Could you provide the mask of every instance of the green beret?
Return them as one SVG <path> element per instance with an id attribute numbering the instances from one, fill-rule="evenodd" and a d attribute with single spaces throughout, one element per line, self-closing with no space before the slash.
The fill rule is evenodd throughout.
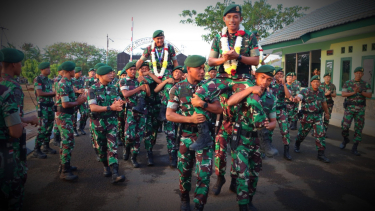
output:
<path id="1" fill-rule="evenodd" d="M 208 70 L 209 73 L 211 70 L 215 70 L 216 72 L 216 67 L 210 67 Z"/>
<path id="2" fill-rule="evenodd" d="M 119 75 L 120 76 L 124 74 L 128 75 L 127 74 L 127 73 L 125 69 L 121 70 L 121 71 Z"/>
<path id="3" fill-rule="evenodd" d="M 323 75 L 325 76 L 323 77 L 327 76 L 331 76 L 330 77 L 332 76 L 331 73 L 327 73 Z"/>
<path id="4" fill-rule="evenodd" d="M 80 67 L 76 67 L 75 69 L 75 73 L 78 73 L 82 71 L 82 68 Z"/>
<path id="5" fill-rule="evenodd" d="M 319 80 L 320 82 L 320 76 L 318 75 L 313 76 L 310 80 L 311 83 L 313 80 Z"/>
<path id="6" fill-rule="evenodd" d="M 187 57 L 184 63 L 186 67 L 194 67 L 192 68 L 198 67 L 204 64 L 206 61 L 205 57 L 204 57 L 197 55 L 191 55 Z"/>
<path id="7" fill-rule="evenodd" d="M 48 62 L 43 62 L 38 65 L 39 70 L 42 70 L 50 67 L 50 63 Z"/>
<path id="8" fill-rule="evenodd" d="M 90 68 L 88 72 L 96 70 L 94 68 Z"/>
<path id="9" fill-rule="evenodd" d="M 275 74 L 276 76 L 276 72 L 277 73 L 284 70 L 282 69 L 284 68 L 278 67 L 276 69 L 275 67 L 275 72 L 276 70 Z"/>
<path id="10" fill-rule="evenodd" d="M 104 66 L 106 65 L 102 63 L 97 63 L 94 67 L 94 68 L 96 71 L 99 67 Z"/>
<path id="11" fill-rule="evenodd" d="M 62 65 L 59 65 L 57 69 L 59 71 L 63 70 L 62 69 Z"/>
<path id="12" fill-rule="evenodd" d="M 155 38 L 160 36 L 164 36 L 164 32 L 161 30 L 156 30 L 153 34 L 153 38 Z"/>
<path id="13" fill-rule="evenodd" d="M 112 67 L 105 65 L 106 66 L 102 66 L 98 68 L 96 74 L 101 75 L 105 75 L 113 71 Z"/>
<path id="14" fill-rule="evenodd" d="M 149 66 L 149 63 L 147 62 L 143 62 L 140 67 L 147 66 Z M 136 64 L 135 60 L 134 63 L 135 64 Z"/>
<path id="15" fill-rule="evenodd" d="M 126 70 L 132 67 L 136 67 L 136 62 L 134 61 L 130 62 L 128 62 L 124 68 Z"/>
<path id="16" fill-rule="evenodd" d="M 187 68 L 185 64 L 182 69 L 183 74 L 184 73 L 187 73 Z"/>
<path id="17" fill-rule="evenodd" d="M 5 49 L 1 49 L 1 51 L 3 54 L 3 62 L 12 63 L 16 63 L 21 62 L 24 58 L 24 53 L 22 51 L 12 48 L 3 48 Z"/>
<path id="18" fill-rule="evenodd" d="M 293 77 L 294 76 L 294 72 L 289 72 L 288 74 L 287 72 L 286 78 L 288 76 L 292 76 Z"/>
<path id="19" fill-rule="evenodd" d="M 182 66 L 178 66 L 174 68 L 172 72 L 178 69 L 182 71 L 183 73 L 183 68 L 185 67 Z"/>
<path id="20" fill-rule="evenodd" d="M 75 70 L 75 63 L 71 61 L 67 61 L 61 64 L 62 71 L 63 70 L 67 71 L 71 71 Z"/>
<path id="21" fill-rule="evenodd" d="M 241 14 L 242 10 L 242 7 L 240 5 L 236 4 L 232 4 L 232 5 L 227 6 L 224 11 L 223 14 L 223 16 L 226 16 L 227 13 L 237 13 Z"/>
<path id="22" fill-rule="evenodd" d="M 0 50 L 0 62 L 2 62 L 4 58 L 3 54 Z"/>
<path id="23" fill-rule="evenodd" d="M 270 65 L 264 65 L 260 66 L 258 69 L 257 67 L 256 73 L 263 73 L 269 76 L 274 77 L 277 72 L 276 73 L 275 67 L 274 67 Z"/>
<path id="24" fill-rule="evenodd" d="M 354 71 L 354 73 L 359 72 L 364 72 L 364 71 L 363 67 L 357 67 Z"/>

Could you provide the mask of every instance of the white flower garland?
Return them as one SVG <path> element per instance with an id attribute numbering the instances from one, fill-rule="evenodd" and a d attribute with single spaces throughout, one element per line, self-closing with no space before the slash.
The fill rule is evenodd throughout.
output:
<path id="1" fill-rule="evenodd" d="M 169 56 L 168 47 L 168 43 L 166 42 L 164 42 L 164 57 L 161 70 L 160 73 L 157 71 L 157 62 L 155 56 L 155 42 L 152 42 L 151 51 L 151 56 L 154 73 L 158 78 L 162 78 L 164 74 L 168 64 L 168 54 Z"/>
<path id="2" fill-rule="evenodd" d="M 237 60 L 228 60 L 223 64 L 224 68 L 224 69 L 227 74 L 234 75 L 237 68 L 238 62 Z M 228 31 L 227 27 L 224 27 L 222 30 L 222 35 L 220 41 L 221 41 L 222 53 L 223 54 L 224 54 L 230 50 L 228 44 L 227 29 Z M 240 50 L 242 46 L 242 41 L 243 39 L 241 35 L 237 35 L 237 37 L 235 43 L 234 49 L 237 54 L 240 54 Z M 240 24 L 239 32 L 240 31 L 244 31 L 244 28 L 242 24 Z"/>

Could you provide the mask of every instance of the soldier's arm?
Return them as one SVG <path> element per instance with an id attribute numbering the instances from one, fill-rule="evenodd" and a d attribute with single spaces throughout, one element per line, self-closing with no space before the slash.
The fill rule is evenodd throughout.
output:
<path id="1" fill-rule="evenodd" d="M 175 68 L 176 67 L 178 66 L 178 61 L 177 60 L 173 60 L 173 64 Z"/>
<path id="2" fill-rule="evenodd" d="M 157 77 L 150 71 L 148 71 L 147 74 L 149 76 L 157 83 L 159 84 L 162 83 L 162 80 Z"/>
<path id="3" fill-rule="evenodd" d="M 207 111 L 211 113 L 218 114 L 224 113 L 223 112 L 223 108 L 221 106 L 220 102 L 218 100 L 213 102 L 214 103 L 208 103 L 207 101 L 207 108 L 204 108 L 204 105 L 206 102 L 202 100 L 195 94 L 194 93 L 193 98 L 191 98 L 192 105 L 195 107 L 200 107 Z"/>
<path id="4" fill-rule="evenodd" d="M 367 98 L 371 98 L 372 96 L 372 92 L 371 88 L 369 84 L 366 84 L 366 90 L 361 92 L 361 94 Z"/>
<path id="5" fill-rule="evenodd" d="M 79 96 L 77 100 L 78 101 L 73 102 L 69 102 L 69 88 L 65 86 L 66 85 L 60 83 L 62 85 L 58 87 L 61 89 L 61 96 L 62 107 L 65 108 L 69 108 L 83 104 L 86 101 L 87 93 L 84 93 Z"/>
<path id="6" fill-rule="evenodd" d="M 159 84 L 155 87 L 154 92 L 158 93 L 159 92 L 160 92 L 169 81 L 169 79 L 167 79 L 165 80 Z"/>
<path id="7" fill-rule="evenodd" d="M 324 111 L 325 115 L 325 118 L 328 119 L 329 119 L 329 112 L 328 107 L 326 102 L 324 102 L 326 101 L 322 102 L 322 107 Z"/>
<path id="8" fill-rule="evenodd" d="M 227 104 L 230 106 L 234 106 L 238 104 L 249 95 L 253 93 L 256 86 L 251 86 L 253 87 L 248 87 L 248 88 L 244 90 L 234 94 L 228 99 Z"/>
<path id="9" fill-rule="evenodd" d="M 355 88 L 353 92 L 348 92 L 348 82 L 345 82 L 342 88 L 342 94 L 341 92 L 342 97 L 349 97 L 356 94 L 357 92 L 356 93 Z"/>
<path id="10" fill-rule="evenodd" d="M 287 88 L 287 84 L 284 82 L 283 86 L 284 85 L 285 98 L 289 99 L 290 97 L 291 99 L 291 93 L 289 89 Z"/>
<path id="11" fill-rule="evenodd" d="M 2 99 L 2 103 L 0 111 L 2 112 L 2 116 L 4 117 L 5 126 L 7 126 L 9 131 L 9 135 L 14 138 L 18 138 L 21 137 L 23 128 L 21 121 L 20 115 L 20 111 L 17 102 L 21 100 L 19 96 L 21 95 L 19 95 L 8 93 L 6 97 L 5 95 Z"/>
<path id="12" fill-rule="evenodd" d="M 336 88 L 333 84 L 333 90 L 331 92 L 331 97 L 335 98 L 337 96 L 336 89 Z"/>
<path id="13" fill-rule="evenodd" d="M 36 80 L 35 84 L 34 85 L 37 96 L 50 97 L 51 97 L 55 96 L 55 92 L 43 92 L 42 89 L 42 82 L 39 78 L 39 76 Z"/>
<path id="14" fill-rule="evenodd" d="M 140 86 L 132 90 L 128 90 L 123 87 L 125 86 L 123 86 L 120 88 L 122 93 L 125 98 L 126 98 L 138 93 L 138 92 L 146 90 L 145 89 L 145 85 L 141 85 L 143 86 Z"/>

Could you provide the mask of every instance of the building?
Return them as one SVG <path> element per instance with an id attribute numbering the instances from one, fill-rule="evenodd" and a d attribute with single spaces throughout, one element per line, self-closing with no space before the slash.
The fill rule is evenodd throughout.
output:
<path id="1" fill-rule="evenodd" d="M 350 0 L 341 0 L 334 3 L 316 10 L 282 29 L 277 31 L 260 42 L 265 53 L 278 54 L 282 56 L 282 66 L 286 72 L 296 72 L 298 80 L 305 86 L 309 86 L 309 81 L 312 75 L 312 71 L 316 68 L 320 69 L 322 78 L 327 71 L 332 73 L 332 81 L 336 86 L 338 96 L 334 99 L 335 103 L 331 120 L 331 124 L 341 127 L 341 121 L 344 113 L 343 104 L 344 99 L 341 95 L 342 84 L 346 81 L 354 78 L 354 69 L 359 66 L 364 66 L 365 74 L 362 79 L 366 81 L 371 85 L 373 92 L 372 98 L 367 100 L 365 127 L 363 131 L 364 134 L 375 136 L 375 96 L 374 92 L 375 58 L 375 0 L 369 0 L 354 1 Z"/>

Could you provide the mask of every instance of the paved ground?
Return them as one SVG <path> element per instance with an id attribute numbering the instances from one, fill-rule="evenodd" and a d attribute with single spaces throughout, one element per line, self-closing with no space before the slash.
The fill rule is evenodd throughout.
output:
<path id="1" fill-rule="evenodd" d="M 116 185 L 110 184 L 110 179 L 102 176 L 103 169 L 101 163 L 95 162 L 95 154 L 90 144 L 89 135 L 76 137 L 76 146 L 73 152 L 72 164 L 79 168 L 77 173 L 79 180 L 74 183 L 65 182 L 60 180 L 57 173 L 58 161 L 58 155 L 48 155 L 47 160 L 42 160 L 28 157 L 28 164 L 29 170 L 25 197 L 24 210 L 179 210 L 178 170 L 168 168 L 168 159 L 165 136 L 160 133 L 154 150 L 156 166 L 152 167 L 146 167 L 146 154 L 143 148 L 139 157 L 141 165 L 140 169 L 133 169 L 129 161 L 122 161 L 122 147 L 119 147 L 120 171 L 125 173 L 127 179 L 125 183 Z M 373 210 L 375 203 L 372 193 L 375 187 L 375 144 L 374 137 L 364 136 L 363 144 L 358 148 L 362 156 L 356 157 L 349 152 L 353 143 L 348 144 L 348 149 L 340 150 L 338 147 L 342 139 L 339 128 L 329 127 L 326 154 L 331 160 L 331 164 L 325 164 L 316 160 L 317 153 L 313 139 L 310 135 L 302 144 L 300 154 L 292 153 L 293 161 L 285 161 L 281 155 L 263 160 L 263 170 L 260 175 L 257 192 L 254 198 L 254 204 L 261 210 Z M 236 196 L 228 190 L 230 181 L 228 173 L 226 177 L 227 182 L 219 196 L 210 195 L 205 210 L 237 210 Z M 274 144 L 281 153 L 282 145 L 279 130 L 275 129 Z M 212 175 L 210 187 L 212 187 L 217 177 Z M 296 135 L 296 131 L 290 132 L 293 141 Z M 192 185 L 196 183 L 196 179 L 193 177 Z M 193 190 L 189 196 L 193 198 Z"/>

